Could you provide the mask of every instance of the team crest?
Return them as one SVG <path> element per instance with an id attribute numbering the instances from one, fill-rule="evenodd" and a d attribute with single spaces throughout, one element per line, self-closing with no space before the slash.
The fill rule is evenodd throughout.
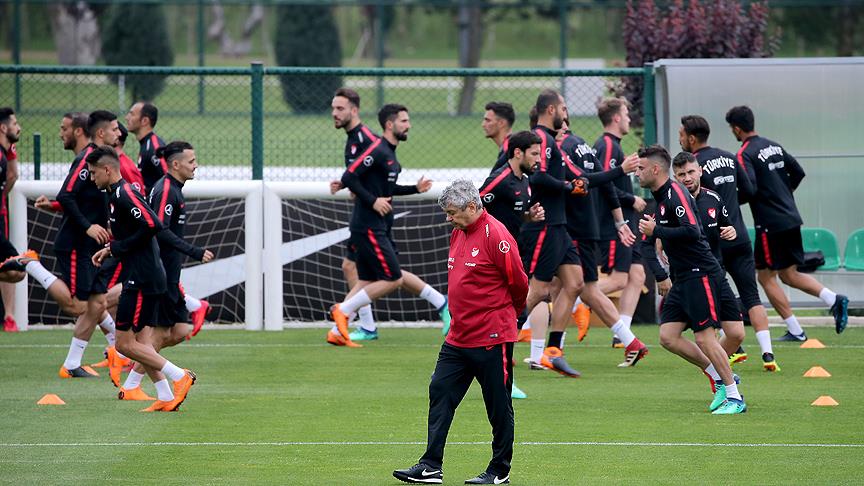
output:
<path id="1" fill-rule="evenodd" d="M 350 149 L 350 151 L 351 155 L 352 155 L 356 154 L 357 148 L 357 146 L 356 145 L 352 145 Z"/>
<path id="2" fill-rule="evenodd" d="M 709 208 L 707 212 L 712 219 L 716 219 L 716 209 L 714 208 Z"/>
<path id="3" fill-rule="evenodd" d="M 665 212 L 666 212 L 665 206 L 661 205 L 660 208 L 660 214 L 661 216 L 665 216 Z"/>

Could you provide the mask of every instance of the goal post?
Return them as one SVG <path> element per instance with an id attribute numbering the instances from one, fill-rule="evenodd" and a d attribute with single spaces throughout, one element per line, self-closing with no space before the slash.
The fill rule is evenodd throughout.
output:
<path id="1" fill-rule="evenodd" d="M 188 217 L 186 238 L 195 244 L 213 250 L 217 257 L 206 265 L 187 261 L 181 274 L 181 283 L 190 295 L 218 302 L 216 319 L 227 322 L 244 322 L 246 330 L 259 330 L 263 328 L 263 294 L 262 267 L 263 239 L 262 197 L 263 183 L 259 181 L 188 181 L 184 187 Z M 10 240 L 20 252 L 30 247 L 38 250 L 48 270 L 54 270 L 53 242 L 60 219 L 58 215 L 35 209 L 32 202 L 41 194 L 53 198 L 59 190 L 63 181 L 18 181 L 10 194 Z M 32 317 L 57 320 L 59 313 L 40 288 L 25 280 L 16 284 L 15 303 L 15 317 L 21 329 L 26 329 Z"/>

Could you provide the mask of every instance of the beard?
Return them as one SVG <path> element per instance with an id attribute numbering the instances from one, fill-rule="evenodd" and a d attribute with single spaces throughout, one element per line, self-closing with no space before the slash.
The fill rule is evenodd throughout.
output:
<path id="1" fill-rule="evenodd" d="M 408 137 L 408 134 L 407 129 L 406 131 L 400 132 L 395 132 L 394 130 L 394 137 L 399 141 L 407 141 Z"/>
<path id="2" fill-rule="evenodd" d="M 344 128 L 349 125 L 351 118 L 343 119 L 334 118 L 334 126 L 336 129 L 340 129 Z"/>
<path id="3" fill-rule="evenodd" d="M 63 143 L 65 151 L 66 150 L 74 150 L 75 146 L 75 139 L 71 137 L 67 139 L 63 139 Z"/>
<path id="4" fill-rule="evenodd" d="M 7 135 L 7 139 L 11 145 L 19 141 L 20 137 L 20 131 L 18 134 L 8 133 Z"/>
<path id="5" fill-rule="evenodd" d="M 563 117 L 560 116 L 556 114 L 554 118 L 553 119 L 553 124 L 552 128 L 557 131 L 562 129 L 563 125 Z"/>

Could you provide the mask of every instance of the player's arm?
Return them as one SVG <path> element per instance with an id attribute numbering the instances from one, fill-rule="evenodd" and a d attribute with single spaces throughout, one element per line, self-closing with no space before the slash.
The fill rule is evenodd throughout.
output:
<path id="1" fill-rule="evenodd" d="M 736 166 L 736 181 L 738 200 L 738 204 L 746 204 L 752 199 L 756 191 L 754 183 L 749 176 L 745 167 L 743 164 L 738 163 Z"/>
<path id="2" fill-rule="evenodd" d="M 350 190 L 365 205 L 372 207 L 377 199 L 362 183 L 361 176 L 371 169 L 377 163 L 376 158 L 373 153 L 365 153 L 356 159 L 343 174 L 341 180 L 342 184 Z"/>
<path id="3" fill-rule="evenodd" d="M 17 155 L 7 159 L 6 180 L 5 190 L 8 194 L 12 189 L 15 183 L 19 177 L 19 168 L 18 164 Z M 16 150 L 15 149 L 13 144 L 12 151 Z"/>
<path id="4" fill-rule="evenodd" d="M 507 285 L 513 307 L 517 315 L 521 314 L 525 307 L 528 290 L 528 278 L 524 271 L 516 242 L 508 232 L 501 232 L 496 229 L 490 238 L 486 238 L 488 255 L 492 255 L 493 260 Z"/>
<path id="5" fill-rule="evenodd" d="M 804 178 L 806 174 L 799 162 L 790 154 L 784 149 L 784 160 L 785 162 L 784 167 L 789 177 L 790 187 L 794 192 L 796 190 Z"/>
<path id="6" fill-rule="evenodd" d="M 616 186 L 615 191 L 617 197 L 622 207 L 633 207 L 636 200 L 635 195 L 622 190 Z"/>
<path id="7" fill-rule="evenodd" d="M 153 211 L 138 193 L 132 190 L 131 186 L 127 184 L 123 188 L 117 202 L 119 210 L 132 211 L 134 207 L 140 211 L 140 216 L 131 219 L 137 227 L 134 232 L 126 238 L 112 241 L 109 246 L 111 255 L 121 258 L 127 256 L 132 252 L 145 247 L 150 241 L 163 227 Z"/>
<path id="8" fill-rule="evenodd" d="M 648 266 L 656 281 L 659 282 L 663 281 L 669 278 L 669 276 L 659 259 L 656 249 L 656 244 L 657 238 L 656 234 L 652 234 L 652 236 L 643 235 L 642 239 L 640 243 L 641 247 L 641 252 L 644 261 Z"/>
<path id="9" fill-rule="evenodd" d="M 734 226 L 728 217 L 728 211 L 725 203 L 721 196 L 718 195 L 719 199 L 718 210 L 719 213 L 717 218 L 720 238 L 731 242 L 737 238 L 737 232 Z"/>
<path id="10" fill-rule="evenodd" d="M 758 181 L 754 164 L 749 154 L 740 149 L 737 155 L 738 164 L 743 168 L 746 173 L 753 190 L 754 195 L 758 189 Z"/>
<path id="11" fill-rule="evenodd" d="M 202 261 L 206 249 L 195 246 L 176 235 L 170 228 L 172 221 L 172 215 L 168 214 L 168 207 L 179 208 L 179 199 L 174 193 L 173 188 L 169 187 L 169 191 L 164 191 L 164 187 L 155 186 L 151 194 L 151 205 L 155 210 L 156 216 L 162 227 L 160 231 L 155 234 L 160 245 L 169 246 L 197 261 Z"/>
<path id="12" fill-rule="evenodd" d="M 83 160 L 71 170 L 64 181 L 62 186 L 56 197 L 56 201 L 60 204 L 63 212 L 68 216 L 69 220 L 83 231 L 87 230 L 91 227 L 91 223 L 78 206 L 76 199 L 78 193 L 87 181 L 87 176 L 83 180 L 80 176 L 83 170 L 87 168 L 87 163 Z"/>
<path id="13" fill-rule="evenodd" d="M 658 224 L 653 228 L 653 232 L 658 239 L 665 240 L 698 241 L 701 235 L 701 231 L 698 225 L 694 208 L 689 203 L 689 201 L 681 197 L 673 187 L 671 198 L 668 201 L 667 208 L 671 208 L 668 215 L 670 219 L 674 218 L 679 223 L 677 227 L 662 226 Z"/>

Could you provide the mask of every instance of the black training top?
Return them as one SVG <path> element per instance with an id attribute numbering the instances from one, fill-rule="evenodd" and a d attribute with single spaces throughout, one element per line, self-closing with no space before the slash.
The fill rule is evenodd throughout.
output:
<path id="1" fill-rule="evenodd" d="M 738 160 L 746 169 L 750 181 L 756 189 L 750 204 L 757 232 L 779 232 L 800 226 L 802 222 L 792 193 L 799 185 L 805 176 L 805 172 L 796 159 L 775 142 L 756 135 L 745 140 L 737 155 Z"/>
<path id="2" fill-rule="evenodd" d="M 166 275 L 159 254 L 159 248 L 154 236 L 163 228 L 156 215 L 137 190 L 121 178 L 119 181 L 111 185 L 109 194 L 111 227 L 114 240 L 110 244 L 111 254 L 119 259 L 128 272 L 127 279 L 124 283 L 124 289 L 138 289 L 147 294 L 160 294 L 166 292 Z"/>

